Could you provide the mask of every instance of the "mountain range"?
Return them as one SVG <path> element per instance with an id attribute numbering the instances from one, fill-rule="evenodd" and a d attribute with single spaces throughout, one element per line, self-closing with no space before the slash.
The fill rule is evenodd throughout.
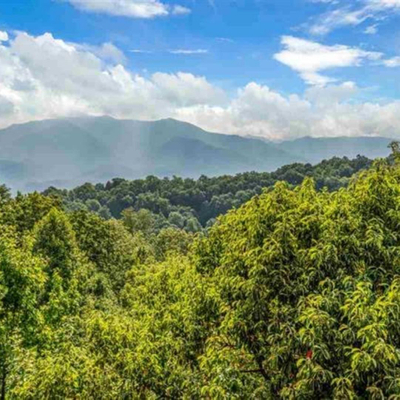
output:
<path id="1" fill-rule="evenodd" d="M 141 178 L 148 175 L 194 177 L 205 175 L 211 176 L 240 173 L 246 171 L 272 171 L 284 165 L 296 162 L 316 163 L 333 156 L 355 157 L 359 154 L 370 158 L 383 157 L 389 154 L 387 147 L 391 139 L 380 137 L 361 137 L 315 138 L 307 137 L 291 141 L 276 143 L 260 139 L 206 132 L 195 125 L 171 119 L 152 121 L 119 120 L 108 117 L 80 117 L 38 121 L 11 126 L 0 131 L 0 181 L 15 190 L 43 190 L 49 186 L 70 187 L 86 182 L 101 182 L 117 177 L 129 179 Z"/>

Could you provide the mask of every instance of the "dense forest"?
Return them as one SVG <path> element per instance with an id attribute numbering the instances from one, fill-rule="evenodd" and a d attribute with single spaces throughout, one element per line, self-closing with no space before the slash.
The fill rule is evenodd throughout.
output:
<path id="1" fill-rule="evenodd" d="M 72 190 L 61 190 L 51 187 L 43 194 L 59 197 L 67 211 L 87 210 L 95 213 L 106 219 L 114 218 L 137 219 L 142 221 L 140 225 L 147 224 L 154 230 L 158 231 L 167 227 L 179 228 L 193 233 L 212 225 L 217 217 L 231 209 L 239 207 L 253 197 L 262 193 L 264 188 L 272 187 L 277 181 L 285 181 L 294 186 L 299 184 L 307 177 L 313 177 L 318 190 L 326 186 L 331 192 L 347 185 L 351 176 L 363 169 L 367 169 L 372 165 L 372 161 L 365 157 L 359 156 L 352 160 L 345 158 L 333 158 L 315 165 L 298 163 L 285 166 L 272 173 L 262 173 L 252 172 L 239 174 L 235 176 L 225 176 L 210 178 L 202 175 L 198 180 L 184 179 L 178 177 L 161 179 L 150 175 L 147 179 L 129 181 L 122 179 L 115 179 L 105 184 L 99 184 L 95 185 L 88 183 Z"/>
<path id="2" fill-rule="evenodd" d="M 69 192 L 51 190 L 44 195 L 36 193 L 12 197 L 4 186 L 0 194 L 0 399 L 201 399 L 329 399 L 400 399 L 400 159 L 398 147 L 394 145 L 394 163 L 387 160 L 331 160 L 316 167 L 295 165 L 271 174 L 251 174 L 194 181 L 149 179 L 130 182 L 117 180 L 104 186 L 84 186 Z M 188 207 L 206 225 L 208 218 L 197 214 L 202 204 L 216 196 L 237 197 L 239 190 L 258 193 L 244 204 L 220 217 L 209 229 L 193 234 L 190 229 L 178 229 L 172 225 L 158 230 L 150 229 L 146 218 L 137 218 L 136 214 L 145 209 L 139 201 L 141 194 L 168 201 L 169 210 L 181 214 L 181 207 Z M 121 219 L 105 219 L 90 210 L 95 201 Z M 193 193 L 205 193 L 195 206 Z M 126 196 L 132 203 L 119 203 Z M 325 182 L 335 182 L 328 188 L 323 188 Z M 181 201 L 171 200 L 181 192 Z M 366 168 L 351 177 L 350 173 Z M 149 208 L 156 216 L 160 211 Z"/>

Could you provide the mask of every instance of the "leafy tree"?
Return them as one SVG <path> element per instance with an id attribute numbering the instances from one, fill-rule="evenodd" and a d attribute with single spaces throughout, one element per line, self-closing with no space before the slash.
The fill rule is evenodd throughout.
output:
<path id="1" fill-rule="evenodd" d="M 75 234 L 67 216 L 63 212 L 56 209 L 52 209 L 35 227 L 33 235 L 34 237 L 33 251 L 48 261 L 48 274 L 51 275 L 57 272 L 65 283 L 68 283 L 72 277 L 77 266 L 78 260 L 77 245 L 75 239 Z"/>
<path id="2" fill-rule="evenodd" d="M 86 205 L 89 210 L 95 212 L 99 212 L 102 206 L 101 205 L 97 199 L 90 199 L 86 201 Z"/>
<path id="3" fill-rule="evenodd" d="M 117 221 L 105 221 L 96 215 L 83 212 L 78 212 L 71 215 L 71 221 L 76 237 L 77 243 L 80 249 L 88 258 L 90 262 L 94 263 L 98 272 L 105 275 L 108 282 L 115 290 L 121 289 L 125 280 L 125 275 L 134 265 L 142 262 L 147 258 L 152 256 L 153 250 L 150 244 L 146 242 L 142 236 L 138 235 L 134 237 L 127 231 L 121 222 Z"/>
<path id="4" fill-rule="evenodd" d="M 134 211 L 131 207 L 122 212 L 122 220 L 124 224 L 131 233 L 141 232 L 145 234 L 150 234 L 154 228 L 155 223 L 155 219 L 152 213 L 148 210 L 144 209 L 140 209 L 139 211 Z"/>
<path id="5" fill-rule="evenodd" d="M 169 215 L 168 219 L 169 223 L 178 228 L 183 228 L 185 223 L 185 221 L 183 217 L 180 213 L 176 212 L 171 212 Z"/>
<path id="6" fill-rule="evenodd" d="M 35 343 L 36 330 L 40 327 L 40 313 L 38 309 L 39 301 L 46 279 L 42 269 L 43 261 L 31 254 L 29 242 L 25 244 L 22 248 L 18 245 L 14 238 L 3 234 L 0 241 L 0 399 L 5 400 L 10 386 L 11 372 L 15 363 L 17 348 L 21 346 L 28 346 Z"/>
<path id="7" fill-rule="evenodd" d="M 164 259 L 169 254 L 167 253 L 187 254 L 189 247 L 193 240 L 193 236 L 188 233 L 184 230 L 173 228 L 166 228 L 161 230 L 158 234 L 156 238 L 155 249 L 158 259 Z"/>
<path id="8" fill-rule="evenodd" d="M 35 192 L 24 196 L 20 193 L 13 199 L 4 205 L 3 210 L 2 223 L 13 226 L 20 232 L 27 232 L 33 229 L 34 225 L 50 212 L 51 209 L 60 207 L 60 200 L 56 197 L 49 197 L 41 195 Z"/>
<path id="9" fill-rule="evenodd" d="M 76 240 L 73 228 L 67 216 L 61 211 L 53 208 L 35 227 L 33 231 L 33 253 L 39 256 L 46 261 L 44 271 L 47 276 L 46 289 L 42 301 L 44 308 L 45 317 L 52 323 L 57 323 L 66 315 L 74 312 L 82 304 L 82 288 L 87 277 L 91 271 L 79 249 Z"/>
<path id="10" fill-rule="evenodd" d="M 198 220 L 194 217 L 193 217 L 186 221 L 185 228 L 186 231 L 193 233 L 200 232 L 202 229 L 202 227 Z"/>
<path id="11" fill-rule="evenodd" d="M 105 220 L 108 220 L 112 218 L 112 216 L 110 211 L 107 206 L 102 206 L 98 211 L 98 215 Z"/>
<path id="12" fill-rule="evenodd" d="M 208 237 L 197 243 L 197 270 L 212 279 L 220 306 L 221 320 L 208 342 L 208 347 L 202 359 L 202 367 L 208 378 L 203 391 L 204 396 L 225 398 L 234 394 L 239 397 L 253 396 L 265 398 L 397 398 L 400 394 L 400 332 L 398 303 L 400 298 L 400 237 L 398 233 L 400 204 L 400 173 L 380 160 L 371 172 L 362 174 L 354 180 L 348 189 L 333 193 L 315 191 L 313 180 L 307 179 L 298 189 L 292 190 L 285 183 L 278 183 L 272 191 L 255 198 L 238 210 L 230 213 L 211 229 Z"/>

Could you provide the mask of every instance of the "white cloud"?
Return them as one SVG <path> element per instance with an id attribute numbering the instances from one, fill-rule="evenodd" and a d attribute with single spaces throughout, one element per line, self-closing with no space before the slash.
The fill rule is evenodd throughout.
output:
<path id="1" fill-rule="evenodd" d="M 178 49 L 174 50 L 170 50 L 169 53 L 174 54 L 188 55 L 203 54 L 207 54 L 208 52 L 208 50 L 204 49 Z"/>
<path id="2" fill-rule="evenodd" d="M 123 52 L 111 43 L 104 43 L 103 45 L 98 48 L 94 50 L 94 53 L 100 57 L 102 59 L 107 61 L 108 60 L 112 61 L 116 63 L 125 64 L 126 60 L 126 58 Z"/>
<path id="3" fill-rule="evenodd" d="M 400 57 L 398 56 L 390 59 L 384 60 L 383 63 L 386 67 L 391 67 L 389 68 L 398 67 L 400 66 Z"/>
<path id="4" fill-rule="evenodd" d="M 369 20 L 376 21 L 380 21 L 390 17 L 395 13 L 400 12 L 400 0 L 356 0 L 351 2 L 345 2 L 345 6 L 340 5 L 336 8 L 332 9 L 318 17 L 316 21 L 309 25 L 308 29 L 311 34 L 320 35 L 326 34 L 338 28 L 349 26 L 357 26 Z M 375 34 L 377 25 L 373 25 L 366 28 L 364 33 L 371 34 Z M 327 1 L 325 3 L 340 4 L 340 2 L 331 2 Z"/>
<path id="5" fill-rule="evenodd" d="M 316 104 L 320 107 L 328 107 L 332 104 L 337 104 L 345 101 L 349 99 L 354 95 L 356 95 L 359 89 L 355 83 L 350 81 L 348 81 L 338 85 L 332 85 L 322 88 L 314 86 L 308 89 L 307 90 L 304 97 L 308 100 L 314 104 Z"/>
<path id="6" fill-rule="evenodd" d="M 400 102 L 396 101 L 383 105 L 375 103 L 354 103 L 349 101 L 359 89 L 352 83 L 345 83 L 341 85 L 322 88 L 314 87 L 308 90 L 303 97 L 293 95 L 286 97 L 272 91 L 267 87 L 252 83 L 239 90 L 236 97 L 225 107 L 212 107 L 204 105 L 178 109 L 175 115 L 180 119 L 197 124 L 205 129 L 217 132 L 227 132 L 241 135 L 245 134 L 259 136 L 270 139 L 291 139 L 306 136 L 323 137 L 380 135 L 390 137 L 396 137 L 400 123 Z"/>
<path id="7" fill-rule="evenodd" d="M 136 49 L 133 49 L 129 50 L 129 52 L 139 54 L 152 54 L 153 52 L 148 50 Z"/>
<path id="8" fill-rule="evenodd" d="M 341 136 L 376 135 L 395 136 L 400 124 L 400 102 L 395 101 L 386 104 L 353 102 L 360 89 L 352 82 L 322 87 L 312 86 L 302 95 L 285 96 L 265 86 L 252 82 L 240 89 L 230 98 L 220 89 L 204 78 L 181 72 L 174 74 L 158 72 L 146 78 L 129 70 L 106 52 L 106 56 L 97 48 L 69 43 L 56 39 L 50 33 L 36 37 L 19 32 L 14 39 L 0 45 L 0 126 L 4 127 L 10 124 L 38 119 L 83 115 L 109 115 L 117 118 L 150 119 L 173 117 L 197 124 L 202 127 L 216 132 L 257 135 L 272 139 L 294 138 L 307 135 L 316 136 Z M 331 63 L 306 59 L 302 61 L 308 65 L 307 71 L 319 71 L 322 67 L 327 68 Z"/>
<path id="9" fill-rule="evenodd" d="M 0 43 L 3 42 L 5 42 L 9 40 L 9 38 L 7 32 L 3 31 L 0 31 Z"/>
<path id="10" fill-rule="evenodd" d="M 119 117 L 150 119 L 169 116 L 177 107 L 210 104 L 223 101 L 224 95 L 222 91 L 208 83 L 205 78 L 183 73 L 171 74 L 155 74 L 147 79 L 128 70 L 117 61 L 124 55 L 114 46 L 108 43 L 97 48 L 69 43 L 56 39 L 49 33 L 36 37 L 19 32 L 7 45 L 0 45 L 0 93 L 1 103 L 7 104 L 7 115 L 0 115 L 1 126 L 16 122 L 85 113 L 94 114 L 107 114 Z M 8 112 L 12 104 L 13 113 Z"/>
<path id="11" fill-rule="evenodd" d="M 177 15 L 191 13 L 188 8 L 178 5 L 169 5 L 157 0 L 63 0 L 68 2 L 77 8 L 83 11 L 90 12 L 107 14 L 115 16 L 122 16 L 134 18 L 151 18 L 170 15 L 168 14 L 173 14 Z"/>
<path id="12" fill-rule="evenodd" d="M 378 31 L 378 25 L 376 24 L 374 25 L 373 25 L 366 27 L 364 31 L 362 31 L 366 34 L 371 35 L 375 35 Z"/>
<path id="13" fill-rule="evenodd" d="M 226 98 L 224 92 L 211 84 L 203 77 L 197 77 L 189 73 L 178 72 L 177 74 L 170 74 L 158 72 L 152 75 L 152 82 L 162 94 L 164 100 L 179 107 L 184 107 L 199 104 L 207 104 L 214 103 L 218 104 L 225 101 Z"/>
<path id="14" fill-rule="evenodd" d="M 400 0 L 366 0 L 367 5 L 372 8 L 379 10 L 385 9 L 396 9 L 396 8 L 400 9 Z"/>
<path id="15" fill-rule="evenodd" d="M 82 50 L 84 51 L 88 51 L 92 53 L 104 61 L 108 61 L 116 63 L 125 64 L 127 60 L 123 52 L 111 43 L 105 43 L 100 46 L 78 45 L 74 45 L 76 49 Z"/>
<path id="16" fill-rule="evenodd" d="M 336 80 L 320 74 L 320 72 L 332 68 L 343 67 L 360 66 L 364 60 L 376 60 L 382 57 L 382 53 L 364 51 L 358 48 L 340 45 L 327 46 L 311 41 L 290 36 L 285 36 L 280 40 L 285 49 L 274 55 L 275 59 L 284 64 L 297 71 L 305 82 L 311 85 L 316 85 L 323 86 Z"/>
<path id="17" fill-rule="evenodd" d="M 172 7 L 172 14 L 177 15 L 186 15 L 191 13 L 191 10 L 188 8 L 183 6 L 177 5 L 176 5 Z"/>
<path id="18" fill-rule="evenodd" d="M 309 30 L 311 34 L 318 35 L 324 35 L 330 32 L 335 29 L 345 26 L 356 26 L 362 23 L 373 16 L 373 15 L 367 6 L 360 9 L 352 9 L 348 6 L 340 8 L 336 9 L 320 16 L 317 21 L 310 26 Z"/>

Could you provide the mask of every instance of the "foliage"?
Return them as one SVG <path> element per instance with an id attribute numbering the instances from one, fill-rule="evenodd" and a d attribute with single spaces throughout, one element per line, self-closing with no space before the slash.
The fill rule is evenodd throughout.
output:
<path id="1" fill-rule="evenodd" d="M 400 221 L 400 171 L 379 160 L 372 171 L 358 176 L 349 187 L 333 193 L 325 191 L 318 193 L 312 180 L 307 178 L 299 188 L 292 190 L 284 183 L 278 183 L 273 190 L 253 199 L 237 211 L 231 212 L 212 229 L 209 236 L 197 245 L 197 268 L 204 275 L 211 278 L 220 299 L 220 323 L 209 339 L 203 362 L 210 380 L 203 390 L 207 396 L 224 398 L 234 391 L 240 397 L 254 393 L 263 398 L 279 397 L 293 399 L 350 398 L 399 398 L 400 394 L 400 302 L 400 238 L 398 229 Z"/>
<path id="2" fill-rule="evenodd" d="M 97 215 L 104 202 L 95 197 L 106 188 L 85 186 L 80 195 L 88 207 L 65 210 L 58 198 L 37 194 L 10 196 L 3 190 L 0 206 L 0 399 L 156 399 L 160 398 L 207 399 L 400 399 L 400 168 L 394 155 L 387 161 L 376 161 L 370 169 L 357 174 L 336 191 L 321 188 L 318 178 L 308 177 L 301 183 L 291 167 L 279 171 L 293 182 L 279 182 L 260 191 L 260 176 L 248 176 L 259 194 L 250 199 L 236 177 L 200 178 L 198 182 L 182 180 L 162 181 L 167 189 L 172 181 L 188 187 L 187 203 L 165 212 L 165 195 L 157 178 L 131 182 L 122 181 L 106 191 L 119 190 L 126 208 L 117 205 L 123 218 L 107 220 Z M 200 209 L 207 199 L 206 192 L 225 196 L 221 183 L 237 186 L 235 207 L 202 232 L 190 203 L 196 196 Z M 127 195 L 128 186 L 145 182 L 157 196 L 141 196 L 140 205 L 157 204 L 158 209 L 137 208 Z M 345 177 L 349 172 L 338 159 L 319 166 L 325 171 L 333 168 Z M 204 191 L 192 192 L 194 185 L 203 185 Z M 298 165 L 298 172 L 309 167 Z"/>
<path id="3" fill-rule="evenodd" d="M 313 177 L 319 190 L 326 186 L 329 190 L 336 190 L 347 185 L 352 175 L 371 166 L 372 161 L 359 155 L 354 161 L 346 158 L 333 158 L 314 166 L 310 164 L 293 164 L 283 167 L 272 173 L 264 173 L 252 172 L 239 174 L 235 176 L 225 176 L 210 178 L 202 176 L 197 180 L 176 177 L 161 179 L 151 176 L 141 180 L 128 181 L 123 179 L 115 179 L 105 184 L 92 185 L 88 183 L 69 191 L 50 188 L 44 194 L 59 197 L 68 211 L 87 210 L 97 213 L 107 220 L 111 217 L 122 218 L 131 230 L 143 230 L 147 233 L 157 231 L 169 227 L 183 228 L 190 232 L 196 232 L 207 226 L 211 225 L 213 220 L 230 209 L 239 207 L 256 195 L 262 193 L 262 188 L 271 187 L 278 181 L 285 181 L 292 185 L 298 185 L 308 176 Z"/>

